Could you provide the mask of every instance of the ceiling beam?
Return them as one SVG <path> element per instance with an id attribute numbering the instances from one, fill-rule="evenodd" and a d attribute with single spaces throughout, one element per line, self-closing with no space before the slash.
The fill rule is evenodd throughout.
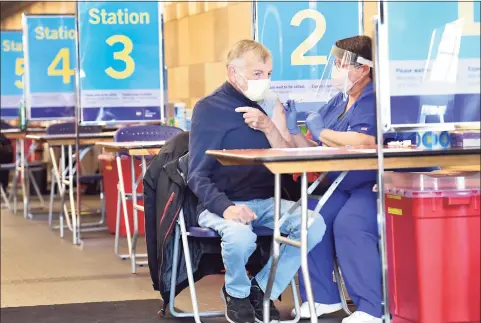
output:
<path id="1" fill-rule="evenodd" d="M 1 1 L 0 4 L 0 19 L 2 20 L 18 12 L 23 10 L 29 6 L 35 3 L 34 1 Z"/>

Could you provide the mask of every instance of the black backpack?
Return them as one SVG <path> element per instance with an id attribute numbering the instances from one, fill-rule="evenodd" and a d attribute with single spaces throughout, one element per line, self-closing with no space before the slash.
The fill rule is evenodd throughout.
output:
<path id="1" fill-rule="evenodd" d="M 173 235 L 180 210 L 183 210 L 186 227 L 198 226 L 196 210 L 198 201 L 187 185 L 189 132 L 184 132 L 170 139 L 152 161 L 144 177 L 144 197 L 145 229 L 149 269 L 154 289 L 159 291 L 164 302 L 162 312 L 164 312 L 168 304 L 171 284 L 174 240 Z M 195 281 L 212 274 L 219 274 L 224 269 L 219 239 L 189 239 L 189 247 L 193 272 Z M 258 248 L 250 258 L 246 267 L 248 271 L 254 275 L 262 268 L 269 259 L 271 243 L 270 239 L 261 238 L 257 240 Z M 175 296 L 188 286 L 187 274 L 183 254 L 182 244 L 179 244 L 179 263 L 175 289 Z"/>
<path id="2" fill-rule="evenodd" d="M 169 163 L 176 163 L 179 158 L 188 152 L 189 132 L 183 132 L 168 140 L 159 153 L 152 161 L 143 179 L 144 193 L 145 229 L 149 269 L 154 289 L 162 293 L 169 286 L 163 286 L 162 281 L 162 272 L 159 265 L 166 251 L 166 247 L 171 237 L 179 211 L 183 203 L 184 180 L 177 174 L 173 174 L 169 173 Z M 172 175 L 175 180 L 170 180 Z"/>

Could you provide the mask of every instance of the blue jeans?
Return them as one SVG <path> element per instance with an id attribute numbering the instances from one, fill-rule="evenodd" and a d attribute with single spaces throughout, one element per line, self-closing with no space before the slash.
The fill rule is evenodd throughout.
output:
<path id="1" fill-rule="evenodd" d="M 222 256 L 226 271 L 225 278 L 226 291 L 231 296 L 237 298 L 247 298 L 250 294 L 251 283 L 245 269 L 248 260 L 256 248 L 257 235 L 252 232 L 254 227 L 265 227 L 273 229 L 274 215 L 274 198 L 262 200 L 260 199 L 243 202 L 233 202 L 237 204 L 245 204 L 257 215 L 257 219 L 248 225 L 225 219 L 221 216 L 212 213 L 206 210 L 199 215 L 199 226 L 214 229 L 221 237 Z M 292 246 L 282 245 L 280 251 L 280 257 L 271 296 L 272 301 L 277 299 L 292 280 L 300 266 L 300 249 Z M 301 207 L 296 208 L 292 213 L 288 213 L 294 202 L 281 199 L 280 231 L 291 239 L 300 241 Z M 312 211 L 308 211 L 309 220 L 308 239 L 308 247 L 309 251 L 322 240 L 326 227 L 323 218 Z M 255 278 L 261 288 L 265 291 L 271 266 L 271 260 L 269 260 L 265 267 L 259 272 Z"/>

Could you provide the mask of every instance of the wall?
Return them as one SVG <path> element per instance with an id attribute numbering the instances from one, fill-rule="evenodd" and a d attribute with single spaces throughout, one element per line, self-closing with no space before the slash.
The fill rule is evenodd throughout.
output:
<path id="1" fill-rule="evenodd" d="M 196 102 L 201 98 L 210 93 L 225 80 L 225 58 L 230 47 L 238 40 L 252 37 L 251 2 L 171 2 L 166 4 L 164 9 L 165 15 L 164 33 L 165 41 L 165 57 L 168 70 L 168 90 L 169 102 L 184 102 L 189 108 L 193 108 Z M 377 12 L 377 2 L 364 2 L 364 26 L 366 34 L 372 36 L 372 18 Z"/>
<path id="2" fill-rule="evenodd" d="M 2 20 L 0 26 L 2 30 L 17 30 L 22 28 L 21 23 L 21 17 L 23 12 L 31 14 L 75 14 L 75 2 L 69 1 L 64 1 L 62 2 L 33 2 L 29 4 L 21 11 L 14 14 Z"/>
<path id="3" fill-rule="evenodd" d="M 179 2 L 175 3 L 167 3 L 164 8 L 165 16 L 164 32 L 165 38 L 165 57 L 168 70 L 168 93 L 170 102 L 184 102 L 188 107 L 192 108 L 198 100 L 211 92 L 225 80 L 225 69 L 224 60 L 230 47 L 239 40 L 252 37 L 251 24 L 251 3 L 247 2 L 238 3 L 234 2 Z"/>

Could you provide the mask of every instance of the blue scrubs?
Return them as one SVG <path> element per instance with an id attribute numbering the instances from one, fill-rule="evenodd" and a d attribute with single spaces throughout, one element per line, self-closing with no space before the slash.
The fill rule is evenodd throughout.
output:
<path id="1" fill-rule="evenodd" d="M 378 248 L 378 237 L 376 193 L 371 190 L 376 182 L 376 171 L 350 171 L 323 207 L 320 212 L 324 219 L 327 227 L 323 240 L 308 254 L 308 260 L 315 302 L 325 304 L 335 304 L 340 302 L 337 286 L 333 280 L 334 258 L 338 259 L 348 293 L 359 311 L 365 312 L 376 317 L 382 317 L 381 264 Z M 344 113 L 347 102 L 343 101 L 341 93 L 335 96 L 319 112 L 323 117 L 327 128 L 336 131 L 352 131 L 376 136 L 375 99 L 372 81 L 364 89 L 361 95 L 348 111 Z M 303 276 L 300 272 L 300 288 L 302 301 L 306 301 Z M 338 176 L 339 172 L 332 172 L 327 175 L 332 181 Z"/>

